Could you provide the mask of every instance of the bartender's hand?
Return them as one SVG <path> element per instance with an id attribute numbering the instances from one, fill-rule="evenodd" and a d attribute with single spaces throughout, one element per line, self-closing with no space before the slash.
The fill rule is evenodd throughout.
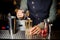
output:
<path id="1" fill-rule="evenodd" d="M 44 28 L 45 25 L 44 22 L 41 22 L 41 23 L 35 26 L 31 29 L 30 30 L 30 35 L 33 35 L 38 34 L 39 35 L 40 34 L 42 30 L 40 29 Z"/>
<path id="2" fill-rule="evenodd" d="M 35 26 L 31 29 L 30 30 L 30 35 L 40 34 L 39 33 L 41 32 L 41 28 L 37 26 Z"/>
<path id="3" fill-rule="evenodd" d="M 44 28 L 44 24 L 45 26 L 44 22 L 41 22 L 41 23 L 33 27 L 30 31 L 30 35 L 35 35 L 35 34 L 43 36 L 43 37 L 47 36 L 48 29 L 47 28 L 45 29 L 41 29 Z M 46 24 L 46 26 L 47 26 L 47 25 Z M 44 35 L 42 35 L 42 34 L 43 34 Z"/>
<path id="4" fill-rule="evenodd" d="M 19 18 L 23 18 L 24 14 L 24 10 L 18 10 L 16 15 L 17 15 L 18 20 Z"/>

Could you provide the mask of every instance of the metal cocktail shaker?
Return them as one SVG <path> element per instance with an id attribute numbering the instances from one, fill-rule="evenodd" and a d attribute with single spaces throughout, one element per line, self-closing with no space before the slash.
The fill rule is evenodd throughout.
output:
<path id="1" fill-rule="evenodd" d="M 15 16 L 11 16 L 10 12 L 8 15 L 9 25 L 9 33 L 11 34 L 15 34 L 16 32 L 16 17 Z"/>

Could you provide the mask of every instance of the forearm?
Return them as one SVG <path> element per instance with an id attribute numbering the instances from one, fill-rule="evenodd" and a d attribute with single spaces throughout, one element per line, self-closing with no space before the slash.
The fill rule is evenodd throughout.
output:
<path id="1" fill-rule="evenodd" d="M 56 16 L 56 2 L 57 1 L 53 0 L 50 10 L 49 15 L 48 19 L 47 17 L 48 22 L 53 22 L 55 20 Z"/>
<path id="2" fill-rule="evenodd" d="M 52 2 L 52 4 L 50 8 L 49 17 L 47 18 L 47 22 L 53 23 L 53 22 L 56 18 L 56 1 L 54 0 Z M 37 25 L 41 28 L 45 27 L 44 26 L 44 24 L 42 22 Z"/>

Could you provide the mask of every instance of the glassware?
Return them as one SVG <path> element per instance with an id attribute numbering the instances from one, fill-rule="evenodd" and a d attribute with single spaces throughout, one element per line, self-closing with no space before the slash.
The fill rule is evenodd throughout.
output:
<path id="1" fill-rule="evenodd" d="M 44 19 L 44 25 L 45 25 L 43 29 L 41 31 L 41 36 L 44 38 L 46 38 L 48 34 L 48 25 L 49 25 L 46 19 Z"/>

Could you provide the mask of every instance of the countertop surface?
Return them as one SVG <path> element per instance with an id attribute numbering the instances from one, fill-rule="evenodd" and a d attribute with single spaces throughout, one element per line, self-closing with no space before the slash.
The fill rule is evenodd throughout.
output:
<path id="1" fill-rule="evenodd" d="M 25 32 L 23 31 L 19 31 L 15 34 L 12 35 L 12 37 L 9 33 L 9 30 L 0 30 L 0 39 L 29 39 L 31 38 L 27 38 L 25 35 Z M 32 40 L 33 39 L 40 39 L 42 38 L 38 38 L 41 36 L 37 37 L 39 36 L 33 36 Z"/>

